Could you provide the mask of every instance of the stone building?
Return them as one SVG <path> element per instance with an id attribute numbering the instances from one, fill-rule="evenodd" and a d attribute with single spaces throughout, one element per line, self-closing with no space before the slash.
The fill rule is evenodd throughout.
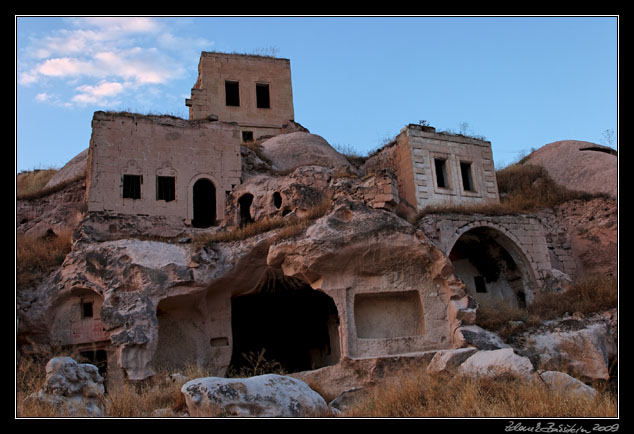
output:
<path id="1" fill-rule="evenodd" d="M 89 212 L 102 211 L 114 214 L 124 214 L 160 216 L 177 224 L 203 228 L 209 227 L 224 219 L 225 195 L 240 183 L 241 171 L 240 143 L 237 129 L 234 124 L 204 120 L 189 121 L 167 116 L 147 116 L 135 114 L 95 112 L 92 123 L 92 134 L 88 157 L 87 186 L 87 208 Z"/>
<path id="2" fill-rule="evenodd" d="M 428 206 L 451 205 L 471 205 L 483 203 L 499 203 L 498 191 L 490 142 L 460 135 L 441 133 L 437 133 L 433 127 L 411 124 L 403 128 L 397 137 L 368 161 L 365 168 L 369 171 L 388 169 L 395 174 L 398 180 L 399 196 L 419 211 Z"/>
<path id="3" fill-rule="evenodd" d="M 294 114 L 290 62 L 286 59 L 262 56 L 208 52 L 202 52 L 198 68 L 199 76 L 191 92 L 191 98 L 186 100 L 190 120 L 209 119 L 237 123 L 240 131 L 240 138 L 243 143 L 252 141 L 263 136 L 271 136 L 279 134 L 283 125 L 294 119 Z"/>

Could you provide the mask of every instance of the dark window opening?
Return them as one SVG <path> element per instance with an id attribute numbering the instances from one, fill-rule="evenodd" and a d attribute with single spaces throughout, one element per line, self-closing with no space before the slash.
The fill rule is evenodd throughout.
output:
<path id="1" fill-rule="evenodd" d="M 485 280 L 483 276 L 474 276 L 474 281 L 476 289 L 476 293 L 486 293 L 487 291 Z"/>
<path id="2" fill-rule="evenodd" d="M 517 296 L 518 302 L 518 306 L 521 308 L 526 308 L 526 297 L 524 292 L 522 291 L 518 291 Z"/>
<path id="3" fill-rule="evenodd" d="M 216 223 L 216 192 L 214 184 L 209 179 L 200 179 L 193 185 L 193 216 L 192 225 L 196 228 L 208 228 Z"/>
<path id="4" fill-rule="evenodd" d="M 251 131 L 242 131 L 242 141 L 245 142 L 253 142 L 253 132 Z"/>
<path id="5" fill-rule="evenodd" d="M 239 87 L 239 83 L 232 81 L 225 81 L 225 85 L 226 105 L 229 106 L 240 106 Z"/>
<path id="6" fill-rule="evenodd" d="M 280 193 L 278 192 L 274 192 L 273 197 L 273 202 L 274 206 L 278 209 L 281 208 L 282 202 L 282 198 Z"/>
<path id="7" fill-rule="evenodd" d="M 448 188 L 447 178 L 446 165 L 446 159 L 434 159 L 436 175 L 437 186 L 440 188 Z"/>
<path id="8" fill-rule="evenodd" d="M 167 176 L 157 176 L 157 193 L 156 200 L 163 200 L 167 202 L 175 200 L 175 178 Z"/>
<path id="9" fill-rule="evenodd" d="M 463 186 L 464 191 L 474 191 L 473 184 L 472 176 L 471 163 L 467 162 L 460 162 L 460 167 Z"/>
<path id="10" fill-rule="evenodd" d="M 91 302 L 82 302 L 82 318 L 92 318 L 93 316 L 93 303 Z"/>
<path id="11" fill-rule="evenodd" d="M 137 199 L 141 199 L 141 193 L 142 175 L 123 175 L 123 198 Z"/>
<path id="12" fill-rule="evenodd" d="M 340 357 L 338 329 L 339 323 L 336 306 L 330 297 L 300 282 L 292 282 L 293 278 L 284 277 L 270 279 L 261 290 L 253 294 L 231 298 L 231 318 L 233 338 L 232 356 L 229 370 L 238 372 L 243 368 L 248 369 L 254 366 L 249 359 L 261 353 L 266 363 L 262 367 L 270 366 L 274 372 L 280 368 L 289 373 L 315 369 L 336 364 Z"/>
<path id="13" fill-rule="evenodd" d="M 256 84 L 256 102 L 257 108 L 270 108 L 270 103 L 269 84 Z"/>
<path id="14" fill-rule="evenodd" d="M 248 193 L 241 196 L 238 200 L 239 207 L 240 213 L 240 227 L 243 227 L 254 221 L 251 215 L 250 208 L 252 204 L 253 198 L 253 194 Z"/>

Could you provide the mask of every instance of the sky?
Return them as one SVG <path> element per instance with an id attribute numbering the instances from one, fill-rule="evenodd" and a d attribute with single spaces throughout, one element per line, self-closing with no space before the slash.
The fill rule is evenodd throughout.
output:
<path id="1" fill-rule="evenodd" d="M 618 18 L 614 16 L 494 16 L 346 17 L 324 16 L 254 17 L 142 16 L 15 16 L 15 132 L 16 172 L 60 167 L 89 146 L 93 113 L 100 110 L 126 111 L 144 114 L 167 114 L 188 119 L 185 99 L 191 97 L 201 51 L 212 51 L 270 55 L 290 59 L 296 121 L 336 147 L 365 155 L 397 135 L 404 126 L 424 121 L 437 129 L 482 136 L 491 142 L 496 169 L 511 164 L 534 149 L 558 140 L 582 140 L 618 148 L 618 67 L 619 55 Z"/>

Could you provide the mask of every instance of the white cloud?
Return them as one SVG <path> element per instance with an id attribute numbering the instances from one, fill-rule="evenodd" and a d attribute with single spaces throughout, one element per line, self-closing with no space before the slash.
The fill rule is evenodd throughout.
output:
<path id="1" fill-rule="evenodd" d="M 69 28 L 56 30 L 33 40 L 19 53 L 18 84 L 26 86 L 63 86 L 75 92 L 69 102 L 80 104 L 100 104 L 111 99 L 114 94 L 107 95 L 101 92 L 111 91 L 122 97 L 126 91 L 141 91 L 142 87 L 162 85 L 185 75 L 187 66 L 184 61 L 190 62 L 193 54 L 214 44 L 202 38 L 181 37 L 166 31 L 162 22 L 150 17 L 85 17 L 68 19 Z M 50 102 L 45 98 L 35 98 L 41 102 Z M 120 87 L 112 86 L 116 82 Z"/>
<path id="2" fill-rule="evenodd" d="M 96 86 L 86 85 L 82 85 L 75 88 L 79 92 L 72 99 L 72 101 L 81 104 L 104 104 L 110 102 L 112 97 L 117 95 L 124 91 L 125 86 L 118 82 L 102 82 Z"/>

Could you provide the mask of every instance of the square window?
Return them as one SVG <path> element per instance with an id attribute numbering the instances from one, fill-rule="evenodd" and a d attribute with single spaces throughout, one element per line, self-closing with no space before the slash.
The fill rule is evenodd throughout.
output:
<path id="1" fill-rule="evenodd" d="M 167 176 L 157 176 L 157 200 L 163 200 L 167 202 L 175 200 L 175 177 Z"/>
<path id="2" fill-rule="evenodd" d="M 123 175 L 123 187 L 122 198 L 141 199 L 141 193 L 142 175 Z"/>
<path id="3" fill-rule="evenodd" d="M 242 141 L 245 143 L 249 142 L 253 142 L 253 132 L 251 131 L 242 131 Z"/>
<path id="4" fill-rule="evenodd" d="M 460 162 L 460 167 L 463 186 L 464 191 L 475 191 L 473 187 L 473 182 L 471 164 L 470 162 Z"/>
<path id="5" fill-rule="evenodd" d="M 225 85 L 226 105 L 229 106 L 240 106 L 239 87 L 239 83 L 235 81 L 225 81 Z"/>
<path id="6" fill-rule="evenodd" d="M 437 186 L 440 188 L 449 188 L 447 177 L 446 164 L 446 159 L 434 159 L 436 175 Z"/>
<path id="7" fill-rule="evenodd" d="M 93 316 L 93 303 L 91 302 L 82 302 L 82 318 L 92 318 Z"/>
<path id="8" fill-rule="evenodd" d="M 269 84 L 256 84 L 256 102 L 257 108 L 270 108 L 270 101 Z"/>

